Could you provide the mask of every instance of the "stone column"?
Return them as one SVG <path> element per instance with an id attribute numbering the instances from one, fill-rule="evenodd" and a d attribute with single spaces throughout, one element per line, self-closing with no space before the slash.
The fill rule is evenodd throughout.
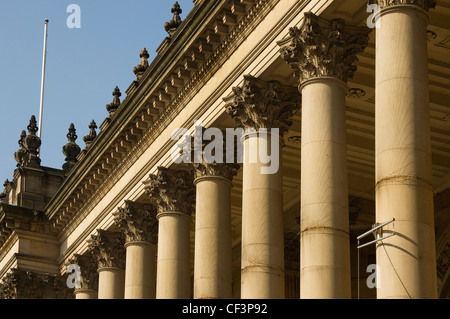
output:
<path id="1" fill-rule="evenodd" d="M 69 264 L 74 264 L 78 265 L 80 271 L 79 278 L 80 282 L 80 287 L 75 287 L 74 293 L 76 299 L 98 299 L 98 293 L 97 291 L 98 287 L 98 283 L 97 262 L 89 252 L 87 255 L 82 255 L 76 254 L 69 260 Z"/>
<path id="2" fill-rule="evenodd" d="M 195 136 L 204 143 L 200 151 L 196 152 L 196 144 L 185 153 L 185 159 L 190 163 L 194 170 L 194 183 L 196 188 L 195 237 L 194 275 L 194 299 L 203 299 L 232 298 L 232 265 L 231 212 L 231 196 L 232 180 L 240 166 L 235 162 L 226 164 L 226 133 L 216 128 L 210 128 L 215 140 L 211 141 L 212 137 Z M 202 133 L 202 130 L 196 129 L 196 133 Z"/>
<path id="3" fill-rule="evenodd" d="M 156 295 L 156 299 L 180 299 L 191 298 L 191 276 L 190 253 L 190 231 L 192 206 L 195 196 L 195 190 L 192 177 L 187 171 L 177 171 L 159 166 L 156 174 L 151 174 L 149 179 L 144 182 L 146 191 L 152 203 L 156 205 L 158 212 L 157 217 L 159 222 L 158 235 L 157 272 Z"/>
<path id="4" fill-rule="evenodd" d="M 395 235 L 377 244 L 377 262 L 380 274 L 380 286 L 377 290 L 377 298 L 437 298 L 433 194 L 432 184 L 428 73 L 427 44 L 426 30 L 428 22 L 428 10 L 436 5 L 434 0 L 398 1 L 377 1 L 381 8 L 380 27 L 376 31 L 376 111 L 375 115 L 376 129 L 376 218 L 378 225 L 395 217 L 395 222 L 385 227 L 380 235 L 385 236 L 395 231 Z"/>
<path id="5" fill-rule="evenodd" d="M 352 64 L 357 60 L 356 55 L 367 45 L 370 29 L 347 26 L 339 19 L 328 21 L 306 12 L 304 22 L 300 28 L 291 28 L 289 38 L 279 43 L 282 57 L 294 70 L 294 74 L 299 80 L 299 89 L 302 94 L 301 168 L 301 216 L 300 229 L 301 233 L 300 268 L 301 298 L 351 298 L 351 293 L 348 200 L 346 123 L 346 111 L 345 98 L 347 90 L 346 83 L 352 76 L 357 67 Z"/>
<path id="6" fill-rule="evenodd" d="M 99 229 L 96 234 L 91 235 L 91 239 L 88 240 L 89 248 L 91 252 L 96 259 L 98 264 L 98 272 L 99 276 L 98 283 L 98 299 L 124 299 L 125 269 L 125 249 L 124 245 L 125 241 L 123 234 L 116 232 L 107 231 Z"/>
<path id="7" fill-rule="evenodd" d="M 244 82 L 242 86 L 233 88 L 233 94 L 225 99 L 228 114 L 234 119 L 238 126 L 246 131 L 242 138 L 242 142 L 244 146 L 243 177 L 242 230 L 241 298 L 245 299 L 252 298 L 265 298 L 272 299 L 285 297 L 284 264 L 283 196 L 281 162 L 281 147 L 283 143 L 282 137 L 292 123 L 287 119 L 298 111 L 300 106 L 300 95 L 295 88 L 281 85 L 278 81 L 265 82 L 250 76 L 244 76 Z M 270 154 L 270 161 L 267 156 L 263 154 Z"/>
<path id="8" fill-rule="evenodd" d="M 126 200 L 124 208 L 118 208 L 118 210 L 114 215 L 114 220 L 119 229 L 124 233 L 125 237 L 126 258 L 125 287 L 125 299 L 154 299 L 156 295 L 156 252 L 157 230 L 158 225 L 156 217 L 156 209 L 151 205 L 146 205 Z"/>

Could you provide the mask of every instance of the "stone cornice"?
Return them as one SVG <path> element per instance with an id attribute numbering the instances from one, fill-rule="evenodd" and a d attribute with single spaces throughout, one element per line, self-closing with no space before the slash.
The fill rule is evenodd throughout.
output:
<path id="1" fill-rule="evenodd" d="M 226 110 L 230 116 L 234 119 L 238 127 L 241 127 L 246 130 L 251 129 L 258 130 L 262 128 L 278 128 L 280 137 L 286 133 L 292 123 L 290 119 L 300 108 L 301 104 L 301 96 L 298 92 L 297 88 L 288 86 L 282 85 L 277 81 L 263 81 L 254 77 L 249 75 L 245 75 L 242 87 L 234 87 L 232 95 L 224 98 Z"/>
<path id="2" fill-rule="evenodd" d="M 300 85 L 310 79 L 325 77 L 333 77 L 345 83 L 352 78 L 357 68 L 354 64 L 358 59 L 356 55 L 364 50 L 367 45 L 371 29 L 364 27 L 347 26 L 342 19 L 326 20 L 309 12 L 305 14 L 304 22 L 300 28 L 294 27 L 290 29 L 290 33 L 288 38 L 279 42 L 281 56 L 288 64 L 293 69 L 295 77 L 299 79 Z"/>
<path id="3" fill-rule="evenodd" d="M 93 257 L 98 263 L 98 268 L 113 267 L 123 269 L 125 269 L 125 254 L 126 254 L 124 245 L 125 243 L 125 238 L 123 234 L 118 232 L 114 232 L 98 229 L 96 234 L 92 234 L 90 239 L 88 239 L 88 244 L 89 250 Z"/>
<path id="4" fill-rule="evenodd" d="M 250 31 L 253 21 L 262 21 L 261 13 L 271 3 L 278 0 L 239 0 L 231 9 L 231 15 L 227 6 L 230 1 L 223 0 L 219 1 L 205 1 L 194 8 L 176 31 L 167 47 L 161 51 L 144 73 L 138 84 L 134 84 L 133 92 L 124 100 L 94 141 L 87 152 L 82 152 L 82 157 L 66 179 L 65 183 L 46 208 L 46 213 L 53 222 L 53 226 L 60 231 L 75 214 L 80 211 L 82 205 L 94 206 L 99 197 L 94 195 L 100 188 L 111 187 L 110 178 L 123 172 L 123 167 L 118 168 L 118 164 L 131 165 L 128 161 L 134 159 L 144 151 L 143 147 L 148 146 L 162 128 L 166 120 L 176 114 L 178 108 L 186 103 L 195 92 L 220 66 L 220 61 L 236 49 L 237 44 L 245 38 L 240 34 Z M 197 71 L 192 71 L 185 61 L 192 58 L 192 49 L 202 53 L 207 59 L 201 64 L 197 61 Z M 242 6 L 246 7 L 246 13 L 241 12 Z M 216 43 L 218 37 L 214 37 L 214 32 L 219 36 L 220 41 Z M 103 183 L 108 175 L 108 184 Z M 131 148 L 138 148 L 132 153 Z M 211 36 L 211 29 L 215 30 Z M 85 202 L 89 197 L 89 203 Z"/>
<path id="5" fill-rule="evenodd" d="M 87 152 L 82 152 L 83 160 L 79 159 L 75 169 L 71 171 L 64 184 L 46 208 L 46 213 L 53 222 L 53 226 L 60 231 L 74 215 L 84 209 L 80 206 L 93 207 L 101 196 L 97 196 L 99 192 L 105 193 L 121 175 L 158 135 L 159 131 L 163 129 L 166 121 L 176 115 L 180 108 L 187 103 L 206 80 L 210 78 L 219 67 L 222 60 L 232 53 L 245 38 L 245 32 L 250 32 L 255 23 L 261 21 L 269 5 L 277 2 L 277 0 L 239 0 L 231 8 L 226 6 L 229 1 L 205 1 L 195 7 L 173 35 L 170 43 L 159 54 L 143 74 L 138 84 L 134 83 L 132 93 L 124 100 L 94 141 Z M 203 54 L 206 60 L 195 60 L 192 54 L 193 50 Z M 185 64 L 190 60 L 197 65 L 196 71 L 190 69 L 191 63 Z M 108 175 L 108 183 L 103 183 Z M 243 6 L 246 12 L 241 12 Z"/>
<path id="6" fill-rule="evenodd" d="M 130 201 L 125 201 L 125 208 L 119 207 L 117 211 L 113 213 L 114 221 L 117 226 L 124 234 L 126 239 L 126 243 L 135 242 L 144 242 L 156 245 L 157 241 L 158 227 L 158 222 L 156 217 L 157 213 L 156 208 L 151 205 L 145 205 Z"/>
<path id="7" fill-rule="evenodd" d="M 191 215 L 195 198 L 195 188 L 193 184 L 193 177 L 188 171 L 177 171 L 163 167 L 158 167 L 157 173 L 149 175 L 149 179 L 144 182 L 146 192 L 150 200 L 158 209 L 158 214 L 172 212 L 182 213 L 188 216 Z"/>

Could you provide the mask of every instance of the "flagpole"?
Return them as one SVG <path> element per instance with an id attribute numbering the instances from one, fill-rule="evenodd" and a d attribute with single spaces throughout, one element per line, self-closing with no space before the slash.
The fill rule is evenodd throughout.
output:
<path id="1" fill-rule="evenodd" d="M 48 24 L 49 20 L 45 18 L 44 23 L 45 21 L 44 40 L 43 57 L 42 68 L 41 89 L 40 104 L 39 125 L 39 129 L 38 134 L 39 138 L 41 138 L 42 130 L 42 124 L 43 110 L 44 94 L 45 74 L 47 43 L 47 32 Z"/>

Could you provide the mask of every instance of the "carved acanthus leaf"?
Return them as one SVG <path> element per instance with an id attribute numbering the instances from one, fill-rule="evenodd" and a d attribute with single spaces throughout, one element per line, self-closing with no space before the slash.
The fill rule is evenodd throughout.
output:
<path id="1" fill-rule="evenodd" d="M 132 242 L 141 241 L 149 243 L 156 244 L 157 240 L 158 226 L 158 221 L 156 217 L 157 213 L 156 208 L 152 205 L 145 205 L 129 201 L 125 201 L 125 208 L 119 207 L 117 211 L 113 214 L 115 223 L 124 234 L 126 238 L 126 242 Z"/>
<path id="2" fill-rule="evenodd" d="M 92 255 L 89 251 L 88 254 L 84 255 L 75 254 L 70 260 L 69 258 L 68 264 L 77 264 L 80 268 L 81 273 L 80 274 L 80 281 L 82 289 L 86 289 L 97 290 L 98 288 L 98 275 L 97 271 L 98 267 L 97 261 Z"/>
<path id="3" fill-rule="evenodd" d="M 96 260 L 98 264 L 98 268 L 113 267 L 123 269 L 125 269 L 125 238 L 123 234 L 119 232 L 114 232 L 98 229 L 96 234 L 92 234 L 88 242 L 89 249 L 93 256 Z"/>
<path id="4" fill-rule="evenodd" d="M 383 9 L 389 7 L 401 5 L 414 5 L 419 7 L 427 11 L 430 9 L 434 8 L 436 5 L 436 0 L 371 0 L 371 3 L 374 3 L 379 5 L 381 9 Z"/>
<path id="5" fill-rule="evenodd" d="M 303 25 L 299 28 L 295 27 L 291 28 L 289 32 L 289 37 L 285 40 L 278 42 L 281 47 L 280 52 L 282 57 L 294 71 L 294 75 L 299 79 L 300 84 L 309 79 L 323 77 L 334 77 L 346 83 L 348 79 L 352 78 L 357 68 L 354 64 L 358 59 L 356 55 L 364 50 L 367 45 L 371 29 L 363 27 L 346 26 L 343 20 L 337 19 L 329 21 L 308 12 L 305 16 Z"/>
<path id="6" fill-rule="evenodd" d="M 214 139 L 206 139 L 204 134 L 207 129 L 201 127 L 201 129 L 196 128 L 193 139 L 189 137 L 184 141 L 178 145 L 181 149 L 181 155 L 184 162 L 190 164 L 195 179 L 202 177 L 222 177 L 231 182 L 233 178 L 237 173 L 240 167 L 237 157 L 237 148 L 234 144 L 232 148 L 227 150 L 227 134 L 226 132 L 215 129 L 218 134 L 214 135 Z M 232 152 L 232 156 L 228 156 L 228 152 Z M 228 162 L 230 158 L 232 158 L 232 162 Z"/>
<path id="7" fill-rule="evenodd" d="M 56 274 L 40 273 L 14 268 L 13 268 L 4 276 L 0 285 L 0 299 L 40 299 L 44 298 L 63 299 L 74 298 L 72 293 L 65 284 L 66 278 Z"/>
<path id="8" fill-rule="evenodd" d="M 263 81 L 254 77 L 249 75 L 244 75 L 244 84 L 240 87 L 233 87 L 233 93 L 224 99 L 227 112 L 234 120 L 238 126 L 246 130 L 251 129 L 258 130 L 262 128 L 278 128 L 280 137 L 287 132 L 292 122 L 290 119 L 300 108 L 301 104 L 301 96 L 295 87 L 282 85 L 277 81 Z"/>
<path id="9" fill-rule="evenodd" d="M 158 209 L 158 213 L 167 212 L 176 212 L 183 213 L 190 216 L 192 212 L 192 206 L 195 200 L 195 188 L 193 184 L 193 176 L 186 171 L 177 171 L 163 167 L 158 167 L 158 170 L 156 174 L 151 174 L 148 180 L 144 182 L 146 192 L 152 202 Z"/>

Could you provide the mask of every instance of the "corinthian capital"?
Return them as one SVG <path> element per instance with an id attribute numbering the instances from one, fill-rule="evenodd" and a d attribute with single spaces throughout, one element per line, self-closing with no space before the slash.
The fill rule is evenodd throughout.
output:
<path id="1" fill-rule="evenodd" d="M 158 213 L 169 212 L 176 212 L 183 213 L 190 216 L 192 211 L 192 206 L 195 199 L 195 188 L 193 184 L 193 176 L 186 171 L 177 171 L 163 167 L 158 167 L 158 170 L 156 174 L 151 174 L 148 180 L 144 182 L 146 192 L 152 202 L 158 209 Z"/>
<path id="2" fill-rule="evenodd" d="M 157 212 L 155 207 L 151 205 L 145 205 L 130 201 L 125 201 L 125 207 L 123 208 L 119 207 L 117 212 L 113 213 L 115 223 L 124 234 L 127 242 L 132 242 L 141 241 L 149 243 L 156 244 L 158 223 L 156 216 Z"/>
<path id="3" fill-rule="evenodd" d="M 181 155 L 184 163 L 189 163 L 194 175 L 195 179 L 203 177 L 221 177 L 231 182 L 233 178 L 237 173 L 240 167 L 238 163 L 237 147 L 234 143 L 234 135 L 228 138 L 227 132 L 216 128 L 210 128 L 198 127 L 195 131 L 193 140 L 189 135 L 184 142 L 178 145 L 181 149 Z M 232 138 L 233 144 L 227 143 L 227 140 Z"/>
<path id="4" fill-rule="evenodd" d="M 125 269 L 125 239 L 123 234 L 118 232 L 114 232 L 98 229 L 96 234 L 91 235 L 91 239 L 88 240 L 89 249 L 98 264 L 98 268 L 113 267 L 123 269 Z"/>
<path id="5" fill-rule="evenodd" d="M 301 102 L 301 97 L 297 89 L 293 87 L 282 85 L 277 81 L 264 81 L 249 75 L 245 75 L 242 87 L 233 87 L 233 93 L 224 99 L 227 112 L 234 120 L 238 126 L 246 130 L 251 129 L 258 130 L 262 128 L 278 128 L 280 136 L 287 132 L 291 124 L 290 117 L 296 113 L 300 108 Z"/>
<path id="6" fill-rule="evenodd" d="M 76 254 L 68 260 L 68 264 L 75 264 L 79 266 L 80 272 L 80 277 L 81 289 L 85 289 L 98 290 L 98 275 L 97 271 L 98 267 L 97 261 L 91 254 L 83 255 Z"/>
<path id="7" fill-rule="evenodd" d="M 404 5 L 412 5 L 417 6 L 427 11 L 430 9 L 434 8 L 436 5 L 436 0 L 373 0 L 370 2 L 377 4 L 382 9 L 395 6 Z"/>
<path id="8" fill-rule="evenodd" d="M 279 42 L 281 56 L 289 65 L 294 71 L 295 76 L 299 78 L 300 84 L 309 79 L 323 77 L 334 77 L 344 82 L 353 77 L 354 73 L 357 68 L 354 64 L 358 59 L 356 55 L 365 49 L 368 42 L 371 29 L 364 27 L 345 26 L 343 19 L 336 19 L 329 21 L 319 17 L 311 13 L 305 13 L 304 23 L 300 28 L 294 27 L 290 29 L 288 38 Z"/>

